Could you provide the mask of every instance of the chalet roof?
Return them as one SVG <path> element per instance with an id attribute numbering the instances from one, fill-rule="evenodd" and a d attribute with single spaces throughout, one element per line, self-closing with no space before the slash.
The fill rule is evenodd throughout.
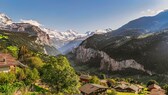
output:
<path id="1" fill-rule="evenodd" d="M 154 84 L 151 85 L 150 86 L 149 84 L 148 89 L 154 89 L 152 88 L 156 89 L 160 89 L 162 88 L 158 85 Z"/>
<path id="2" fill-rule="evenodd" d="M 0 57 L 0 62 L 3 62 L 4 60 L 4 58 L 2 57 Z"/>
<path id="3" fill-rule="evenodd" d="M 152 89 L 150 94 L 148 95 L 166 95 L 165 92 L 165 90 L 161 89 Z"/>
<path id="4" fill-rule="evenodd" d="M 144 87 L 140 85 L 136 85 L 137 87 L 141 89 L 144 88 Z"/>
<path id="5" fill-rule="evenodd" d="M 138 91 L 140 89 L 138 87 L 134 85 L 130 85 L 129 87 L 128 85 L 126 89 L 129 88 L 135 91 Z"/>
<path id="6" fill-rule="evenodd" d="M 122 90 L 127 89 L 131 89 L 135 91 L 138 91 L 139 89 L 139 87 L 135 85 L 131 85 L 121 84 L 119 85 L 114 88 L 124 89 Z"/>
<path id="7" fill-rule="evenodd" d="M 107 83 L 107 80 L 100 80 L 101 83 Z"/>
<path id="8" fill-rule="evenodd" d="M 0 60 L 1 58 L 0 63 L 0 67 L 4 67 L 17 65 L 17 63 L 16 59 L 9 54 L 1 53 L 0 54 Z"/>
<path id="9" fill-rule="evenodd" d="M 86 94 L 90 94 L 90 93 L 94 92 L 99 89 L 107 89 L 109 88 L 101 85 L 95 84 L 86 84 L 79 88 L 80 91 L 86 93 Z"/>
<path id="10" fill-rule="evenodd" d="M 116 88 L 124 89 L 127 88 L 127 85 L 123 84 L 121 84 L 115 87 Z"/>
<path id="11" fill-rule="evenodd" d="M 117 82 L 117 84 L 122 84 L 129 85 L 130 83 L 123 81 L 119 81 L 121 82 Z"/>
<path id="12" fill-rule="evenodd" d="M 91 76 L 87 75 L 81 75 L 80 78 L 83 79 L 91 79 Z"/>

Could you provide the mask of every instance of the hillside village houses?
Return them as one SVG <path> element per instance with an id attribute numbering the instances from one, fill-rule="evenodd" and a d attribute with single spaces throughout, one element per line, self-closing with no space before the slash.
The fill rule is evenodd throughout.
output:
<path id="1" fill-rule="evenodd" d="M 151 84 L 153 85 L 150 85 L 147 87 L 150 92 L 150 94 L 148 95 L 167 95 L 165 93 L 166 91 L 162 89 L 159 85 L 155 84 Z"/>
<path id="2" fill-rule="evenodd" d="M 89 83 L 89 81 L 91 78 L 91 76 L 90 75 L 86 75 L 82 74 L 81 76 L 80 74 L 80 82 L 85 83 Z"/>
<path id="3" fill-rule="evenodd" d="M 119 83 L 118 82 L 117 86 L 114 87 L 115 90 L 119 92 L 131 92 L 137 94 L 141 91 L 142 91 L 143 87 L 138 85 L 130 84 L 126 82 L 123 82 L 123 81 Z"/>
<path id="4" fill-rule="evenodd" d="M 109 88 L 107 84 L 108 84 L 108 80 L 104 79 L 105 80 L 100 80 L 100 84 L 102 85 L 94 84 L 89 83 L 89 81 L 91 78 L 91 76 L 87 75 L 81 75 L 80 78 L 80 80 L 83 84 L 83 86 L 79 89 L 83 95 L 99 95 L 94 93 L 100 93 L 98 94 L 104 95 L 105 92 L 106 94 L 107 89 Z M 129 92 L 137 94 L 142 90 L 143 90 L 143 87 L 139 85 L 130 84 L 126 82 L 122 81 L 121 82 L 117 82 L 116 85 L 112 85 L 111 87 L 117 91 L 120 92 Z M 102 92 L 103 94 L 101 94 Z M 104 85 L 105 84 L 107 85 Z"/>
<path id="5" fill-rule="evenodd" d="M 99 94 L 103 95 L 106 95 L 106 90 L 107 92 L 108 87 L 96 84 L 86 84 L 81 87 L 79 89 L 83 95 L 101 95 Z"/>
<path id="6" fill-rule="evenodd" d="M 18 64 L 16 59 L 9 54 L 1 53 L 0 54 L 0 72 L 10 72 L 11 70 L 15 70 L 15 68 Z"/>

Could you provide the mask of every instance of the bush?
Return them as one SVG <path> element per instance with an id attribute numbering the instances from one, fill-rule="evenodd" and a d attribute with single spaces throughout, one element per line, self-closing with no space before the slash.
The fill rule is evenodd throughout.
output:
<path id="1" fill-rule="evenodd" d="M 18 53 L 19 49 L 15 46 L 8 46 L 7 48 L 12 55 L 12 56 L 17 58 L 18 57 Z"/>
<path id="2" fill-rule="evenodd" d="M 163 87 L 163 88 L 166 92 L 166 95 L 168 95 L 168 84 L 165 84 Z"/>
<path id="3" fill-rule="evenodd" d="M 47 92 L 47 90 L 36 85 L 34 85 L 34 88 L 35 92 L 39 92 L 43 93 Z"/>
<path id="4" fill-rule="evenodd" d="M 106 94 L 109 95 L 117 95 L 117 94 L 116 90 L 112 89 L 111 90 L 111 91 Z"/>
<path id="5" fill-rule="evenodd" d="M 39 73 L 37 69 L 35 68 L 32 70 L 28 68 L 26 68 L 25 71 L 26 76 L 25 83 L 28 85 L 34 82 L 40 78 L 39 75 Z"/>
<path id="6" fill-rule="evenodd" d="M 12 83 L 16 81 L 16 78 L 15 74 L 11 72 L 12 73 L 2 73 L 4 72 L 0 73 L 0 84 L 3 84 Z"/>
<path id="7" fill-rule="evenodd" d="M 28 64 L 30 67 L 40 69 L 44 64 L 41 59 L 42 58 L 36 57 L 30 57 L 28 60 L 29 63 Z"/>
<path id="8" fill-rule="evenodd" d="M 91 80 L 90 78 L 90 83 L 99 84 L 100 84 L 100 79 L 96 76 L 92 76 Z"/>
<path id="9" fill-rule="evenodd" d="M 147 83 L 147 87 L 150 85 L 154 84 L 158 84 L 155 80 L 151 80 Z"/>
<path id="10" fill-rule="evenodd" d="M 9 84 L 3 84 L 5 85 L 0 85 L 0 92 L 5 94 L 6 95 L 13 95 L 13 93 L 14 93 L 16 89 L 13 85 Z"/>
<path id="11" fill-rule="evenodd" d="M 35 68 L 33 70 L 29 68 L 22 69 L 20 68 L 15 69 L 17 70 L 16 74 L 18 82 L 19 81 L 24 81 L 26 85 L 28 85 L 34 82 L 40 78 L 38 70 Z"/>
<path id="12" fill-rule="evenodd" d="M 112 87 L 116 85 L 116 81 L 113 79 L 108 79 L 107 82 L 108 87 Z"/>
<path id="13" fill-rule="evenodd" d="M 17 66 L 16 71 L 17 71 L 16 74 L 18 81 L 24 81 L 22 80 L 26 79 L 26 75 L 23 69 L 22 69 L 18 67 Z"/>

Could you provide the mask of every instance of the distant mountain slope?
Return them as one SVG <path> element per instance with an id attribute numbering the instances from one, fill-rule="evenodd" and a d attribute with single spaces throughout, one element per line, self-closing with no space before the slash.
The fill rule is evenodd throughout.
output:
<path id="1" fill-rule="evenodd" d="M 82 41 L 91 36 L 95 34 L 99 34 L 106 33 L 112 31 L 112 29 L 101 29 L 93 31 L 89 31 L 85 33 L 79 33 L 71 29 L 64 32 L 62 32 L 45 28 L 40 26 L 41 24 L 36 21 L 30 20 L 21 20 L 21 22 L 19 23 L 12 22 L 12 18 L 11 20 L 9 17 L 2 13 L 0 13 L 0 29 L 3 30 L 17 32 L 25 32 L 29 34 L 31 36 L 37 36 L 37 38 L 36 42 L 42 45 L 47 46 L 47 49 L 49 49 L 44 51 L 52 53 L 51 48 L 50 50 L 49 47 L 59 49 L 59 51 L 63 54 L 65 54 L 71 51 L 79 45 Z"/>
<path id="2" fill-rule="evenodd" d="M 107 40 L 99 40 L 100 36 L 99 35 L 95 35 L 92 37 L 84 41 L 77 49 L 75 53 L 76 56 L 74 57 L 77 63 L 90 64 L 91 67 L 99 68 L 99 70 L 112 71 L 118 71 L 123 70 L 127 68 L 130 68 L 138 70 L 145 72 L 148 72 L 150 75 L 149 71 L 155 73 L 162 74 L 166 74 L 167 72 L 168 64 L 168 58 L 167 60 L 168 54 L 168 49 L 167 51 L 168 43 L 168 30 L 164 30 L 166 31 L 144 37 L 138 37 L 136 38 L 121 36 L 110 38 Z M 128 60 L 132 60 L 135 62 L 130 61 Z M 124 63 L 124 62 L 128 62 L 129 63 Z"/>
<path id="3" fill-rule="evenodd" d="M 141 18 L 133 20 L 134 21 L 131 21 L 120 28 L 114 32 L 113 33 L 118 35 L 118 34 L 122 35 L 123 33 L 125 34 L 127 34 L 123 32 L 126 32 L 127 30 L 136 29 L 144 30 L 139 33 L 143 33 L 156 32 L 158 32 L 159 30 L 166 29 L 168 28 L 167 24 L 168 26 L 168 10 L 166 10 L 154 16 L 141 17 Z"/>
<path id="4" fill-rule="evenodd" d="M 26 44 L 31 45 L 29 46 L 28 47 L 32 46 L 30 47 L 32 47 L 32 49 L 36 47 L 37 48 L 37 46 L 40 47 L 43 47 L 43 52 L 47 52 L 46 53 L 51 55 L 55 55 L 59 54 L 58 50 L 51 45 L 51 43 L 50 38 L 48 34 L 42 30 L 37 26 L 27 23 L 16 23 L 12 22 L 12 21 L 9 17 L 4 14 L 1 13 L 0 16 L 0 28 L 1 32 L 8 32 L 12 35 L 11 40 L 12 38 L 14 42 L 15 40 L 17 44 Z M 29 39 L 30 38 L 32 38 L 30 37 L 34 38 L 33 41 L 33 43 L 31 39 Z M 23 39 L 22 36 L 26 37 L 25 38 L 25 39 Z M 39 48 L 39 51 L 41 51 L 41 49 Z M 10 33 L 10 32 L 14 32 L 15 33 Z M 24 40 L 26 39 L 27 40 L 27 42 Z M 27 37 L 25 36 L 29 36 Z M 38 49 L 35 49 L 37 50 L 38 50 Z M 16 34 L 18 35 L 15 35 Z M 17 37 L 19 38 L 16 38 Z M 14 38 L 16 39 L 13 39 Z M 26 38 L 28 38 L 28 39 L 27 39 Z M 20 40 L 17 40 L 18 39 Z M 22 43 L 23 42 L 25 43 Z"/>
<path id="5" fill-rule="evenodd" d="M 74 62 L 81 65 L 85 65 L 91 69 L 92 68 L 93 68 L 104 71 L 131 71 L 138 70 L 138 75 L 140 72 L 144 72 L 150 74 L 167 74 L 168 68 L 168 58 L 167 60 L 168 54 L 168 32 L 167 28 L 168 22 L 168 11 L 165 11 L 155 16 L 149 17 L 143 17 L 139 19 L 135 20 L 132 21 L 115 31 L 104 34 L 94 35 L 88 38 L 84 41 L 82 43 L 76 50 L 72 59 L 76 61 Z M 137 73 L 135 72 L 131 72 L 135 74 Z"/>
<path id="6" fill-rule="evenodd" d="M 68 30 L 64 32 L 61 32 L 48 29 L 43 29 L 48 35 L 49 33 L 49 37 L 51 38 L 52 43 L 56 48 L 60 48 L 64 45 L 70 42 L 71 41 L 76 39 L 77 38 L 81 38 L 86 36 L 88 36 L 84 34 L 80 34 L 73 30 Z"/>
<path id="7" fill-rule="evenodd" d="M 85 33 L 81 34 L 83 33 L 79 33 L 73 30 L 68 30 L 65 32 L 61 32 L 48 29 L 43 28 L 42 30 L 44 31 L 48 34 L 49 34 L 50 39 L 51 37 L 51 42 L 54 47 L 57 48 L 58 48 L 58 49 L 62 54 L 66 54 L 70 52 L 77 47 L 78 47 L 81 42 L 91 36 L 95 34 L 99 34 L 106 33 L 112 31 L 112 29 L 108 28 L 110 29 L 101 29 L 93 31 L 89 31 Z"/>

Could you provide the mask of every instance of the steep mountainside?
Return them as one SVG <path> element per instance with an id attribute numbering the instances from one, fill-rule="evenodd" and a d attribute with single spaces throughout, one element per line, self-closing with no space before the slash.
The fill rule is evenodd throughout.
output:
<path id="1" fill-rule="evenodd" d="M 85 33 L 79 33 L 71 29 L 64 32 L 62 32 L 41 27 L 41 24 L 36 21 L 30 20 L 21 20 L 21 22 L 19 23 L 15 23 L 11 21 L 13 20 L 9 18 L 9 17 L 2 13 L 0 13 L 0 29 L 3 30 L 15 32 L 24 32 L 29 34 L 29 36 L 36 36 L 36 43 L 37 43 L 44 46 L 45 52 L 50 54 L 55 55 L 60 54 L 58 53 L 66 54 L 70 52 L 76 48 L 77 47 L 78 47 L 81 42 L 91 36 L 95 34 L 99 34 L 106 33 L 112 31 L 112 29 L 101 29 L 93 31 L 89 31 Z M 58 50 L 56 50 L 57 48 Z M 57 51 L 59 50 L 59 52 Z"/>
<path id="2" fill-rule="evenodd" d="M 7 16 L 4 14 L 0 14 L 0 30 L 3 30 L 0 32 L 9 32 L 13 37 L 10 38 L 15 38 L 16 38 L 16 39 L 17 40 L 18 39 L 15 37 L 19 37 L 18 35 L 23 36 L 22 35 L 22 33 L 25 38 L 26 36 L 24 35 L 26 35 L 31 38 L 31 37 L 34 38 L 33 40 L 33 44 L 34 42 L 36 43 L 35 48 L 37 44 L 39 48 L 40 47 L 43 47 L 43 52 L 47 52 L 46 53 L 51 55 L 55 55 L 59 54 L 58 50 L 51 45 L 51 41 L 49 36 L 46 32 L 42 31 L 39 27 L 28 23 L 13 23 L 11 19 Z M 31 39 L 27 39 L 27 42 L 21 37 L 22 41 L 17 41 L 16 42 L 16 43 L 19 42 L 18 44 L 20 44 L 20 42 L 22 42 L 29 43 L 29 42 L 32 44 L 28 44 L 33 47 L 32 41 Z M 10 32 L 14 32 L 15 33 L 10 33 Z M 14 42 L 15 40 L 15 39 L 13 39 Z M 18 34 L 16 35 L 14 34 Z M 40 50 L 41 52 L 41 49 Z"/>
<path id="3" fill-rule="evenodd" d="M 141 31 L 136 31 L 134 32 L 142 33 L 157 32 L 160 30 L 166 29 L 168 28 L 167 24 L 168 26 L 168 18 L 167 20 L 168 14 L 168 10 L 166 10 L 162 12 L 156 15 L 157 16 L 152 16 L 142 17 L 138 19 L 136 19 L 132 21 L 131 21 L 120 28 L 114 32 L 113 31 L 113 36 L 114 34 L 117 35 L 115 34 L 120 35 L 127 34 L 128 30 L 137 29 L 144 30 L 140 32 Z"/>
<path id="4" fill-rule="evenodd" d="M 152 17 L 145 17 L 132 21 L 115 31 L 104 34 L 94 35 L 90 37 L 81 43 L 74 53 L 74 55 L 72 59 L 76 61 L 74 62 L 79 65 L 85 65 L 89 67 L 90 68 L 98 68 L 98 70 L 113 71 L 127 71 L 131 70 L 131 71 L 135 70 L 139 72 L 131 72 L 136 74 L 141 72 L 149 74 L 167 74 L 168 62 L 168 49 L 167 51 L 168 43 L 168 32 L 167 28 L 168 22 L 167 16 L 168 18 L 168 11 L 164 11 L 157 15 Z"/>
<path id="5" fill-rule="evenodd" d="M 76 54 L 75 58 L 77 63 L 81 63 L 90 64 L 90 66 L 94 66 L 99 68 L 100 70 L 113 71 L 123 70 L 127 68 L 130 68 L 146 72 L 149 74 L 156 74 L 154 73 L 162 74 L 166 74 L 167 72 L 168 64 L 168 58 L 167 60 L 168 52 L 167 48 L 168 46 L 168 30 L 164 30 L 166 31 L 158 33 L 151 35 L 142 35 L 136 38 L 134 37 L 128 37 L 122 36 L 114 37 L 107 39 L 99 39 L 102 37 L 99 35 L 95 35 L 84 41 L 77 49 L 75 53 Z"/>

